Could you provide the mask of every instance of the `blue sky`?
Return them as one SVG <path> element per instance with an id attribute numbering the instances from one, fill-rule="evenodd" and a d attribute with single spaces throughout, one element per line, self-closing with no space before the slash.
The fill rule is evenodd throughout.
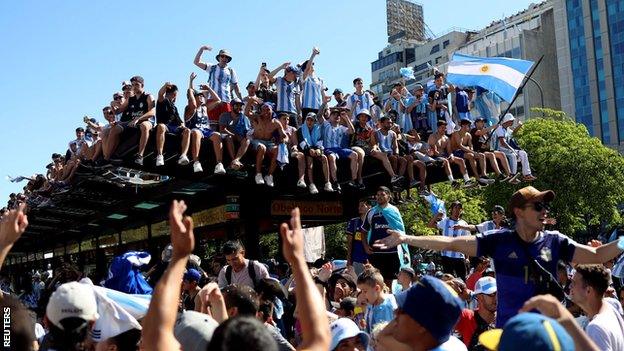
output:
<path id="1" fill-rule="evenodd" d="M 368 86 L 370 82 L 370 64 L 387 42 L 385 11 L 385 0 L 297 1 L 160 1 L 41 1 L 0 1 L 0 64 L 1 70 L 0 93 L 2 97 L 0 143 L 0 208 L 12 192 L 18 192 L 24 184 L 12 184 L 5 179 L 6 175 L 30 175 L 43 172 L 52 152 L 63 153 L 85 114 L 102 120 L 101 108 L 110 102 L 113 92 L 120 90 L 120 83 L 135 74 L 145 77 L 147 91 L 155 93 L 164 81 L 171 81 L 183 87 L 187 86 L 190 73 L 194 71 L 199 74 L 199 83 L 208 77 L 191 63 L 200 45 L 209 44 L 214 48 L 203 59 L 213 61 L 218 48 L 228 48 L 234 57 L 231 63 L 243 85 L 255 79 L 260 63 L 265 61 L 271 69 L 287 61 L 300 62 L 308 58 L 312 47 L 319 46 L 321 53 L 316 62 L 317 72 L 331 89 L 338 87 L 351 91 L 353 77 L 362 76 Z M 425 20 L 434 33 L 441 33 L 453 27 L 479 29 L 504 15 L 510 15 L 527 7 L 531 1 L 449 0 L 444 2 L 423 0 Z M 177 101 L 182 109 L 185 98 Z"/>

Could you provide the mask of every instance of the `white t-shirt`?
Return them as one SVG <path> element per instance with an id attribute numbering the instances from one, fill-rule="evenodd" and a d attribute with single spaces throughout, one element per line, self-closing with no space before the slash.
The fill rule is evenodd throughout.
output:
<path id="1" fill-rule="evenodd" d="M 609 303 L 605 303 L 601 312 L 595 315 L 593 319 L 589 322 L 585 328 L 586 333 L 598 347 L 601 351 L 617 351 L 624 350 L 624 322 L 622 318 Z"/>
<path id="2" fill-rule="evenodd" d="M 249 274 L 248 267 L 250 260 L 245 259 L 245 267 L 237 273 L 232 268 L 231 282 L 228 284 L 226 277 L 226 270 L 228 265 L 224 266 L 219 273 L 218 278 L 218 282 L 219 288 L 223 288 L 230 284 L 245 285 L 254 288 L 254 284 Z M 254 269 L 256 274 L 256 282 L 264 278 L 268 278 L 269 276 L 267 268 L 264 265 L 257 261 L 253 261 L 254 265 Z"/>
<path id="3" fill-rule="evenodd" d="M 457 338 L 453 336 L 450 336 L 449 340 L 448 340 L 442 344 L 435 348 L 430 350 L 431 351 L 467 351 L 467 349 L 464 343 Z"/>

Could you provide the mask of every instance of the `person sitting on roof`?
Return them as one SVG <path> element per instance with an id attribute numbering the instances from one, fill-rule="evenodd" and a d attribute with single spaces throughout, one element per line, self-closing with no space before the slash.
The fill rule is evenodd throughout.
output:
<path id="1" fill-rule="evenodd" d="M 524 125 L 519 121 L 516 128 L 511 128 L 516 118 L 511 113 L 507 113 L 503 118 L 501 122 L 494 132 L 494 149 L 503 152 L 508 158 L 512 174 L 515 174 L 514 179 L 518 179 L 520 175 L 517 171 L 518 159 L 522 166 L 522 180 L 527 181 L 532 181 L 536 179 L 531 173 L 527 152 L 518 147 L 513 140 L 513 135 Z"/>
<path id="2" fill-rule="evenodd" d="M 278 147 L 273 138 L 274 133 L 278 133 L 281 140 L 287 137 L 280 122 L 273 118 L 273 110 L 271 104 L 266 103 L 261 105 L 261 111 L 258 115 L 251 111 L 256 101 L 252 101 L 246 106 L 245 115 L 249 117 L 252 123 L 253 130 L 250 143 L 256 152 L 256 173 L 255 180 L 256 184 L 265 184 L 270 187 L 274 187 L 273 174 L 277 166 Z M 270 158 L 270 164 L 267 175 L 263 178 L 262 175 L 262 166 L 266 153 Z"/>

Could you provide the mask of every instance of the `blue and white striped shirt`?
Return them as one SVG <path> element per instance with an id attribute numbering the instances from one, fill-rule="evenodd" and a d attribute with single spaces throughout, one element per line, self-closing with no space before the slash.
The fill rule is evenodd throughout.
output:
<path id="1" fill-rule="evenodd" d="M 344 136 L 348 134 L 348 128 L 344 126 L 339 124 L 335 127 L 331 125 L 330 121 L 325 121 L 323 125 L 323 145 L 325 149 L 330 148 L 341 148 L 342 141 Z"/>
<path id="2" fill-rule="evenodd" d="M 231 98 L 230 93 L 230 84 L 238 84 L 237 76 L 235 72 L 232 68 L 227 66 L 223 68 L 217 64 L 214 65 L 208 65 L 206 70 L 209 74 L 208 83 L 212 89 L 216 92 L 220 99 L 224 102 L 230 102 Z"/>
<path id="3" fill-rule="evenodd" d="M 286 112 L 297 113 L 297 110 L 295 102 L 295 96 L 298 91 L 296 81 L 290 82 L 286 81 L 283 77 L 277 77 L 275 82 L 277 90 L 277 106 L 276 111 L 282 112 Z"/>
<path id="4" fill-rule="evenodd" d="M 469 231 L 460 229 L 454 230 L 453 227 L 458 224 L 460 225 L 467 226 L 467 223 L 463 220 L 454 220 L 448 217 L 441 219 L 437 224 L 437 226 L 442 232 L 443 236 L 451 237 L 455 237 L 464 236 L 470 235 Z M 465 258 L 464 254 L 459 252 L 451 251 L 442 251 L 441 255 L 451 258 Z"/>
<path id="5" fill-rule="evenodd" d="M 377 129 L 376 133 L 376 137 L 379 148 L 382 152 L 394 154 L 393 143 L 396 138 L 396 134 L 393 130 L 389 130 L 387 135 L 383 135 L 382 131 Z"/>
<path id="6" fill-rule="evenodd" d="M 494 221 L 493 220 L 489 220 L 476 225 L 476 228 L 479 233 L 484 233 L 488 231 L 496 229 L 500 229 L 501 228 L 496 228 L 496 225 Z"/>
<path id="7" fill-rule="evenodd" d="M 354 116 L 357 116 L 361 110 L 365 109 L 370 110 L 374 103 L 373 99 L 368 92 L 365 92 L 361 95 L 357 95 L 359 94 L 353 93 L 347 100 L 347 108 L 352 111 Z M 356 105 L 356 103 L 359 99 L 360 103 Z"/>
<path id="8" fill-rule="evenodd" d="M 325 87 L 322 79 L 311 75 L 310 74 L 302 84 L 303 95 L 302 108 L 316 109 L 318 110 L 322 104 L 322 92 Z"/>

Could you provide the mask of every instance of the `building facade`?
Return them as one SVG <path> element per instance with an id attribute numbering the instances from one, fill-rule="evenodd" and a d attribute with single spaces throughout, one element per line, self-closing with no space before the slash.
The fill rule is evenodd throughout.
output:
<path id="1" fill-rule="evenodd" d="M 543 98 L 543 105 L 548 108 L 561 109 L 560 87 L 557 75 L 552 73 L 557 70 L 557 58 L 554 11 L 552 1 L 545 1 L 539 4 L 535 4 L 516 14 L 494 22 L 471 37 L 469 42 L 459 48 L 457 52 L 469 55 L 485 57 L 505 57 L 530 60 L 536 62 L 543 55 L 542 61 L 535 71 L 532 77 L 536 82 L 529 81 L 509 111 L 518 118 L 523 119 L 530 116 L 529 108 L 534 107 L 541 107 Z M 504 102 L 500 108 L 504 109 L 508 106 Z"/>
<path id="2" fill-rule="evenodd" d="M 425 41 L 425 30 L 423 13 L 423 9 L 422 5 L 410 0 L 387 0 L 386 4 L 387 16 L 387 26 L 388 42 L 392 43 L 399 39 L 421 41 Z"/>
<path id="3" fill-rule="evenodd" d="M 601 139 L 604 144 L 624 152 L 624 0 L 554 0 L 555 24 L 562 110 L 586 126 L 590 134 Z"/>
<path id="4" fill-rule="evenodd" d="M 389 98 L 389 93 L 396 82 L 403 81 L 403 79 L 400 75 L 400 69 L 404 67 L 411 67 L 414 71 L 415 78 L 404 82 L 411 92 L 416 83 L 424 83 L 431 78 L 431 67 L 443 65 L 448 62 L 451 53 L 457 49 L 461 45 L 465 44 L 469 34 L 458 30 L 452 30 L 447 33 L 435 39 L 423 42 L 415 41 L 399 40 L 387 45 L 382 51 L 378 53 L 378 59 L 371 63 L 372 77 L 371 90 L 385 99 Z"/>

